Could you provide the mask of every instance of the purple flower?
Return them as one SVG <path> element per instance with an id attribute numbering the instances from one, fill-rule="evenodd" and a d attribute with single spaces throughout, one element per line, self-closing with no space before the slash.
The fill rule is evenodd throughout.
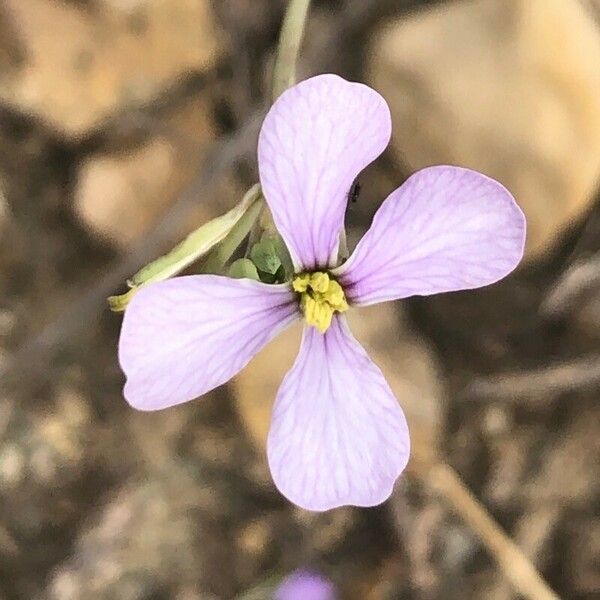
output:
<path id="1" fill-rule="evenodd" d="M 300 570 L 293 573 L 284 580 L 274 593 L 274 600 L 336 600 L 336 596 L 334 587 L 332 583 L 321 575 L 312 571 Z"/>
<path id="2" fill-rule="evenodd" d="M 385 200 L 368 231 L 345 264 L 338 265 L 338 248 L 349 191 L 358 173 L 384 151 L 390 139 L 391 121 L 388 105 L 379 94 L 365 85 L 348 82 L 335 75 L 321 75 L 299 83 L 280 96 L 267 115 L 259 137 L 258 158 L 262 189 L 276 225 L 290 252 L 296 272 L 292 284 L 269 285 L 251 280 L 209 275 L 180 277 L 146 286 L 135 295 L 125 314 L 119 348 L 120 363 L 128 378 L 123 393 L 131 405 L 142 410 L 155 410 L 179 404 L 211 391 L 238 373 L 260 349 L 297 318 L 304 318 L 307 324 L 298 356 L 277 394 L 268 441 L 268 459 L 274 482 L 284 495 L 299 506 L 316 511 L 344 505 L 371 506 L 384 502 L 409 458 L 409 437 L 404 414 L 381 372 L 351 334 L 343 313 L 351 305 L 368 305 L 407 297 L 476 288 L 496 282 L 514 269 L 523 255 L 525 218 L 509 192 L 500 183 L 470 170 L 446 165 L 418 171 Z"/>

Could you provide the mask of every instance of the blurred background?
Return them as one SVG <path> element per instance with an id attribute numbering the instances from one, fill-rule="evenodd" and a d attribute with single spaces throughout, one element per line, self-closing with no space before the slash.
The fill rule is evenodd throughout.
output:
<path id="1" fill-rule="evenodd" d="M 265 586 L 297 568 L 312 567 L 333 580 L 345 599 L 510 599 L 518 596 L 455 506 L 428 480 L 429 467 L 439 461 L 451 466 L 563 598 L 589 600 L 600 595 L 598 498 L 600 357 L 600 5 L 597 0 L 314 0 L 299 69 L 301 78 L 327 70 L 372 85 L 388 99 L 393 116 L 394 136 L 387 154 L 361 176 L 362 192 L 347 214 L 351 242 L 365 230 L 381 200 L 416 169 L 444 162 L 474 168 L 500 180 L 517 198 L 528 218 L 529 236 L 525 261 L 516 273 L 491 288 L 385 305 L 353 315 L 353 330 L 386 374 L 407 414 L 414 444 L 412 463 L 388 503 L 373 509 L 342 508 L 320 514 L 301 511 L 282 498 L 271 482 L 264 451 L 271 402 L 298 346 L 298 330 L 285 334 L 231 383 L 198 401 L 152 415 L 135 412 L 123 401 L 116 349 L 121 317 L 107 311 L 105 299 L 142 265 L 170 248 L 193 228 L 233 206 L 256 179 L 255 139 L 266 104 L 275 43 L 286 2 L 275 0 L 0 0 L 0 599 L 5 600 L 204 600 L 271 597 Z"/>

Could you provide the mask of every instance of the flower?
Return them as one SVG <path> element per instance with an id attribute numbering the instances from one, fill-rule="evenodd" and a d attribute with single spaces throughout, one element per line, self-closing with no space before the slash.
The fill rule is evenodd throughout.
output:
<path id="1" fill-rule="evenodd" d="M 337 598 L 333 584 L 318 573 L 306 570 L 298 570 L 287 577 L 276 590 L 274 596 L 274 600 L 334 600 Z"/>
<path id="2" fill-rule="evenodd" d="M 410 443 L 405 417 L 384 376 L 349 330 L 344 313 L 350 305 L 369 305 L 407 297 L 476 288 L 496 282 L 513 270 L 523 256 L 525 218 L 509 192 L 500 183 L 471 170 L 449 166 L 428 167 L 414 174 L 382 203 L 368 231 L 345 263 L 338 265 L 338 249 L 349 192 L 358 173 L 383 152 L 391 136 L 391 116 L 385 100 L 371 88 L 328 74 L 307 79 L 283 93 L 267 114 L 259 137 L 258 156 L 261 186 L 276 225 L 289 250 L 296 273 L 291 283 L 276 285 L 212 275 L 184 276 L 146 286 L 134 296 L 124 316 L 119 348 L 119 361 L 127 377 L 123 394 L 131 405 L 142 410 L 154 410 L 176 405 L 207 393 L 236 375 L 260 349 L 295 320 L 304 317 L 306 323 L 299 354 L 277 393 L 267 445 L 269 466 L 276 486 L 291 502 L 310 510 L 324 510 L 343 505 L 372 506 L 385 501 L 408 460 Z"/>

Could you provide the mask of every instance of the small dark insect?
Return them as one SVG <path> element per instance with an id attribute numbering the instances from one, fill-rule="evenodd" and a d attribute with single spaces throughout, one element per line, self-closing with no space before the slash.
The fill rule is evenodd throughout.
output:
<path id="1" fill-rule="evenodd" d="M 356 203 L 360 194 L 361 189 L 361 185 L 358 179 L 356 179 L 352 185 L 348 194 L 348 200 L 353 203 Z"/>

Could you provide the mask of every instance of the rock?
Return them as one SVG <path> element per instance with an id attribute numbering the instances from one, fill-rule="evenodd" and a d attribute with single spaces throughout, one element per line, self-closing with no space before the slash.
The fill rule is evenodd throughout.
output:
<path id="1" fill-rule="evenodd" d="M 48 0 L 6 0 L 0 12 L 4 16 L 0 21 L 9 23 L 23 58 L 17 70 L 0 70 L 0 100 L 15 109 L 36 116 L 66 136 L 77 136 L 98 125 L 104 119 L 127 108 L 137 107 L 147 103 L 187 74 L 201 72 L 214 65 L 222 46 L 222 40 L 208 0 L 183 0 L 174 3 L 169 0 L 103 0 L 94 4 L 93 10 L 74 3 L 65 3 Z"/>
<path id="2" fill-rule="evenodd" d="M 82 166 L 75 198 L 75 209 L 78 215 L 90 228 L 104 237 L 124 245 L 134 240 L 147 230 L 160 212 L 168 187 L 170 177 L 175 165 L 175 150 L 165 139 L 155 139 L 134 152 L 121 156 L 117 155 L 99 156 L 87 160 Z"/>
<path id="3" fill-rule="evenodd" d="M 155 595 L 165 588 L 175 591 L 189 583 L 200 585 L 209 557 L 205 554 L 207 531 L 199 530 L 196 502 L 197 483 L 186 471 L 173 469 L 161 477 L 147 476 L 144 482 L 127 484 L 102 509 L 95 523 L 83 531 L 76 542 L 74 556 L 56 570 L 49 585 L 48 598 L 55 600 L 75 600 L 81 598 L 120 598 L 134 600 Z"/>
<path id="4" fill-rule="evenodd" d="M 5 492 L 11 490 L 15 503 L 19 495 L 24 495 L 29 492 L 38 492 L 46 486 L 68 485 L 85 471 L 87 457 L 85 453 L 90 424 L 90 416 L 87 405 L 78 393 L 66 387 L 58 393 L 52 411 L 48 414 L 30 415 L 25 412 L 7 411 L 13 418 L 5 423 L 6 433 L 0 446 L 0 484 Z M 30 493 L 31 507 L 39 502 L 40 498 Z M 14 514 L 15 522 L 23 515 Z M 46 515 L 40 514 L 39 519 L 50 518 Z M 20 505 L 26 511 L 30 506 Z"/>
<path id="5" fill-rule="evenodd" d="M 475 0 L 448 4 L 416 14 L 374 33 L 369 66 L 369 81 L 385 96 L 391 107 L 394 124 L 393 150 L 413 171 L 432 164 L 448 163 L 474 168 L 499 180 L 513 192 L 528 217 L 528 255 L 548 250 L 558 235 L 590 206 L 600 173 L 600 30 L 587 9 L 576 0 Z"/>
<path id="6" fill-rule="evenodd" d="M 264 576 L 265 561 L 284 554 L 281 530 L 289 534 L 291 517 L 272 504 L 272 492 L 262 493 L 252 476 L 255 457 L 225 394 L 218 391 L 168 411 L 146 413 L 127 410 L 112 413 L 106 429 L 122 433 L 121 439 L 106 440 L 96 446 L 102 449 L 102 464 L 117 469 L 119 476 L 102 487 L 74 534 L 70 551 L 53 568 L 44 598 L 63 600 L 86 598 L 136 600 L 153 597 L 213 599 L 237 597 L 242 585 L 253 584 Z M 107 406 L 119 401 L 118 396 L 112 396 Z"/>
<path id="7" fill-rule="evenodd" d="M 4 573 L 9 573 L 16 594 L 28 598 L 37 597 L 35 592 L 38 583 L 32 573 L 42 573 L 66 552 L 63 532 L 73 527 L 93 496 L 94 503 L 98 500 L 97 491 L 106 483 L 105 454 L 100 458 L 96 452 L 98 426 L 92 426 L 93 415 L 89 405 L 77 389 L 66 382 L 25 407 L 22 400 L 0 393 L 3 408 L 0 415 L 0 499 L 3 509 L 0 537 L 3 547 L 9 542 L 8 552 L 3 552 Z M 46 537 L 42 532 L 52 530 L 53 534 Z M 100 486 L 91 491 L 90 483 Z"/>
<path id="8" fill-rule="evenodd" d="M 397 306 L 387 303 L 374 308 L 352 309 L 347 314 L 352 331 L 374 361 L 381 369 L 405 412 L 411 436 L 412 452 L 411 461 L 429 461 L 435 457 L 442 413 L 442 392 L 435 358 L 425 342 L 409 331 L 398 315 Z M 302 325 L 298 323 L 278 337 L 254 358 L 248 366 L 233 381 L 237 406 L 244 424 L 256 446 L 264 453 L 273 402 L 284 375 L 293 363 L 299 348 Z"/>
<path id="9" fill-rule="evenodd" d="M 207 102 L 200 97 L 190 101 L 183 107 L 178 108 L 175 114 L 161 122 L 161 128 L 168 130 L 169 135 L 157 135 L 136 148 L 89 156 L 81 166 L 75 191 L 74 210 L 85 225 L 98 235 L 120 246 L 125 246 L 142 235 L 156 223 L 196 174 L 210 145 L 216 138 L 216 132 Z M 242 196 L 232 184 L 226 183 L 212 190 L 209 197 L 199 199 L 198 205 L 182 226 L 180 234 L 182 238 L 199 225 L 231 208 Z"/>

